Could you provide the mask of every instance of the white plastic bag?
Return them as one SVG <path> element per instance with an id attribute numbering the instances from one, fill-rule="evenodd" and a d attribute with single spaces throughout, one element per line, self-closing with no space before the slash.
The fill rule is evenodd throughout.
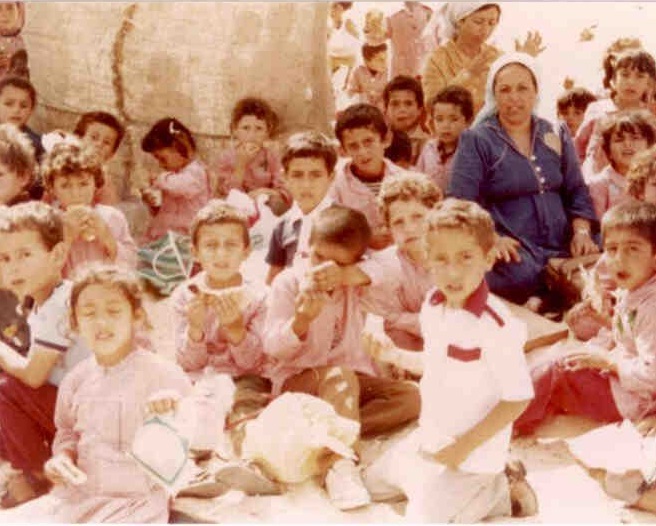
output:
<path id="1" fill-rule="evenodd" d="M 274 400 L 257 418 L 246 425 L 246 433 L 242 448 L 242 456 L 246 459 L 256 460 L 281 482 L 292 483 L 299 483 L 316 475 L 318 470 L 317 462 L 327 448 L 346 458 L 355 458 L 352 446 L 359 434 L 360 424 L 353 420 L 338 415 L 330 404 L 316 397 L 301 393 L 285 393 Z"/>

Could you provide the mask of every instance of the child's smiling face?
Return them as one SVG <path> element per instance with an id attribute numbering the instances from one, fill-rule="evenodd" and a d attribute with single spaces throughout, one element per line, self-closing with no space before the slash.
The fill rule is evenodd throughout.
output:
<path id="1" fill-rule="evenodd" d="M 254 115 L 244 115 L 237 123 L 233 131 L 233 135 L 236 140 L 241 143 L 252 143 L 262 147 L 265 141 L 269 138 L 269 132 L 267 122 L 263 119 L 258 118 Z"/>
<path id="2" fill-rule="evenodd" d="M 345 155 L 351 158 L 354 166 L 360 174 L 373 177 L 381 176 L 384 171 L 384 160 L 385 150 L 389 145 L 391 141 L 391 134 L 387 137 L 382 137 L 376 130 L 366 127 L 343 130 L 342 136 L 342 149 Z"/>

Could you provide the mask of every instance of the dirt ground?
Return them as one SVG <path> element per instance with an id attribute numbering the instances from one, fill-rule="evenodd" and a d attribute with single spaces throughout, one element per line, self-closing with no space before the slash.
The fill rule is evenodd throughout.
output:
<path id="1" fill-rule="evenodd" d="M 528 479 L 538 495 L 540 510 L 537 516 L 524 519 L 506 519 L 497 522 L 557 523 L 656 523 L 656 515 L 626 508 L 622 502 L 609 498 L 574 460 L 562 439 L 580 434 L 593 428 L 594 424 L 583 419 L 571 417 L 557 417 L 543 426 L 534 437 L 516 440 L 512 443 L 512 453 L 525 462 L 528 472 Z M 176 502 L 174 518 L 181 522 L 276 522 L 299 523 L 305 522 L 366 523 L 401 522 L 405 503 L 377 503 L 360 510 L 341 512 L 332 507 L 323 490 L 312 480 L 302 485 L 291 488 L 283 496 L 247 497 L 237 491 L 212 499 L 179 498 Z M 154 327 L 152 335 L 156 351 L 173 359 L 172 321 L 167 301 L 148 296 L 147 309 Z M 539 349 L 529 354 L 529 361 L 540 360 L 550 353 L 550 349 Z M 384 445 L 384 438 L 368 443 L 368 454 L 375 456 L 376 450 Z"/>

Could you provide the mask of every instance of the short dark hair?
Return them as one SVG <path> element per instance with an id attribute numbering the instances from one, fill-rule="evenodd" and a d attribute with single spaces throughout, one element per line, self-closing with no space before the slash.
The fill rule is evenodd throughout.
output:
<path id="1" fill-rule="evenodd" d="M 390 80 L 385 87 L 383 93 L 384 106 L 387 108 L 390 98 L 392 92 L 397 91 L 410 91 L 414 93 L 417 104 L 420 108 L 424 106 L 424 95 L 422 85 L 416 78 L 405 75 L 399 75 Z"/>
<path id="2" fill-rule="evenodd" d="M 199 210 L 193 220 L 190 229 L 193 247 L 198 247 L 200 229 L 204 226 L 223 224 L 234 224 L 238 226 L 242 229 L 242 237 L 245 248 L 250 246 L 249 224 L 248 218 L 241 212 L 223 200 L 217 199 L 211 199 L 208 203 Z"/>
<path id="3" fill-rule="evenodd" d="M 245 116 L 253 116 L 261 120 L 265 121 L 269 135 L 272 136 L 276 133 L 279 121 L 278 116 L 271 107 L 269 103 L 260 98 L 254 97 L 247 97 L 239 100 L 233 108 L 231 116 L 231 129 L 233 132 L 241 119 Z"/>
<path id="4" fill-rule="evenodd" d="M 362 56 L 365 61 L 368 61 L 372 59 L 378 54 L 387 51 L 388 48 L 386 43 L 382 43 L 377 45 L 364 44 L 361 49 L 362 53 Z"/>
<path id="5" fill-rule="evenodd" d="M 383 140 L 388 132 L 388 127 L 383 114 L 380 109 L 370 104 L 361 103 L 349 106 L 338 116 L 335 128 L 335 135 L 343 146 L 343 132 L 359 128 L 368 128 L 373 130 L 379 134 Z"/>
<path id="6" fill-rule="evenodd" d="M 196 145 L 193 137 L 189 129 L 176 119 L 168 117 L 156 122 L 142 139 L 141 147 L 144 152 L 151 153 L 169 147 L 173 147 L 182 156 L 190 160 L 195 153 Z"/>
<path id="7" fill-rule="evenodd" d="M 281 162 L 286 172 L 289 168 L 289 164 L 293 159 L 302 158 L 315 158 L 323 160 L 329 174 L 332 174 L 337 161 L 337 154 L 334 143 L 324 135 L 315 131 L 306 131 L 291 135 L 287 140 L 284 146 Z"/>
<path id="8" fill-rule="evenodd" d="M 566 91 L 557 98 L 557 107 L 558 113 L 563 114 L 569 107 L 573 107 L 584 112 L 590 103 L 594 102 L 598 99 L 592 92 L 582 87 L 575 87 Z"/>
<path id="9" fill-rule="evenodd" d="M 113 150 L 113 152 L 116 152 L 121 143 L 125 133 L 125 128 L 115 116 L 109 113 L 101 111 L 95 111 L 82 114 L 75 127 L 73 134 L 81 138 L 85 136 L 88 126 L 94 123 L 98 123 L 106 126 L 114 130 L 117 135 Z"/>
<path id="10" fill-rule="evenodd" d="M 313 222 L 310 237 L 310 244 L 320 241 L 341 246 L 353 251 L 355 261 L 359 260 L 367 249 L 371 236 L 371 229 L 365 215 L 361 212 L 345 206 L 335 204 L 321 211 Z"/>
<path id="11" fill-rule="evenodd" d="M 646 140 L 649 146 L 653 145 L 656 140 L 656 121 L 649 110 L 626 110 L 607 116 L 601 123 L 601 128 L 602 148 L 611 163 L 610 154 L 610 147 L 613 134 L 638 133 Z"/>
<path id="12" fill-rule="evenodd" d="M 458 107 L 468 123 L 472 121 L 474 114 L 473 98 L 471 92 L 467 89 L 458 85 L 449 85 L 442 89 L 431 98 L 429 107 L 431 117 L 433 117 L 433 109 L 436 103 L 442 103 L 451 104 Z"/>
<path id="13" fill-rule="evenodd" d="M 650 203 L 638 201 L 631 201 L 616 205 L 610 208 L 604 215 L 601 222 L 601 228 L 602 238 L 604 240 L 610 230 L 620 229 L 629 230 L 635 233 L 650 243 L 653 251 L 656 251 L 656 205 Z"/>
<path id="14" fill-rule="evenodd" d="M 11 233 L 31 230 L 37 232 L 41 238 L 47 250 L 50 251 L 57 245 L 64 241 L 64 233 L 63 222 L 61 214 L 57 209 L 46 203 L 38 201 L 27 201 L 29 202 L 20 203 L 9 207 L 5 206 L 0 207 L 0 233 Z"/>
<path id="15" fill-rule="evenodd" d="M 656 80 L 656 63 L 653 56 L 643 49 L 633 48 L 635 49 L 628 49 L 617 55 L 616 59 L 614 63 L 613 75 L 614 77 L 619 69 L 624 69 L 626 68 L 635 69 L 643 73 L 647 73 L 651 78 Z"/>
<path id="16" fill-rule="evenodd" d="M 404 162 L 412 162 L 413 153 L 412 148 L 412 142 L 407 133 L 399 130 L 392 130 L 392 140 L 390 146 L 385 149 L 384 156 L 394 163 Z"/>
<path id="17" fill-rule="evenodd" d="M 32 108 L 36 107 L 37 99 L 37 93 L 35 88 L 31 82 L 27 78 L 20 76 L 8 76 L 0 79 L 0 95 L 6 87 L 11 86 L 24 91 L 28 92 L 29 95 L 32 102 Z"/>

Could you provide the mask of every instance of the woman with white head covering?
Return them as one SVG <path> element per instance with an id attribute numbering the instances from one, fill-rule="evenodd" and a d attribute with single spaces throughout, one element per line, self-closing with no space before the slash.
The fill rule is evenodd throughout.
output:
<path id="1" fill-rule="evenodd" d="M 486 42 L 498 24 L 501 13 L 501 6 L 497 3 L 475 2 L 450 2 L 438 12 L 439 19 L 437 23 L 439 38 L 444 44 L 437 47 L 426 61 L 422 78 L 425 99 L 428 104 L 434 95 L 448 85 L 455 84 L 469 89 L 472 94 L 475 113 L 482 107 L 485 84 L 490 66 L 503 52 Z M 529 33 L 524 43 L 516 42 L 516 50 L 525 52 L 535 56 L 542 51 L 540 33 Z"/>
<path id="2" fill-rule="evenodd" d="M 542 279 L 542 272 L 550 258 L 575 256 L 597 252 L 598 248 L 592 238 L 596 218 L 589 192 L 581 174 L 572 140 L 564 125 L 557 126 L 535 115 L 540 87 L 540 74 L 533 58 L 523 53 L 513 53 L 502 56 L 491 66 L 486 88 L 485 104 L 472 128 L 462 132 L 452 166 L 452 176 L 447 193 L 452 196 L 476 201 L 489 211 L 494 220 L 499 237 L 496 248 L 497 262 L 486 278 L 490 289 L 497 294 L 517 303 L 525 303 L 531 296 L 544 297 L 546 292 Z"/>

